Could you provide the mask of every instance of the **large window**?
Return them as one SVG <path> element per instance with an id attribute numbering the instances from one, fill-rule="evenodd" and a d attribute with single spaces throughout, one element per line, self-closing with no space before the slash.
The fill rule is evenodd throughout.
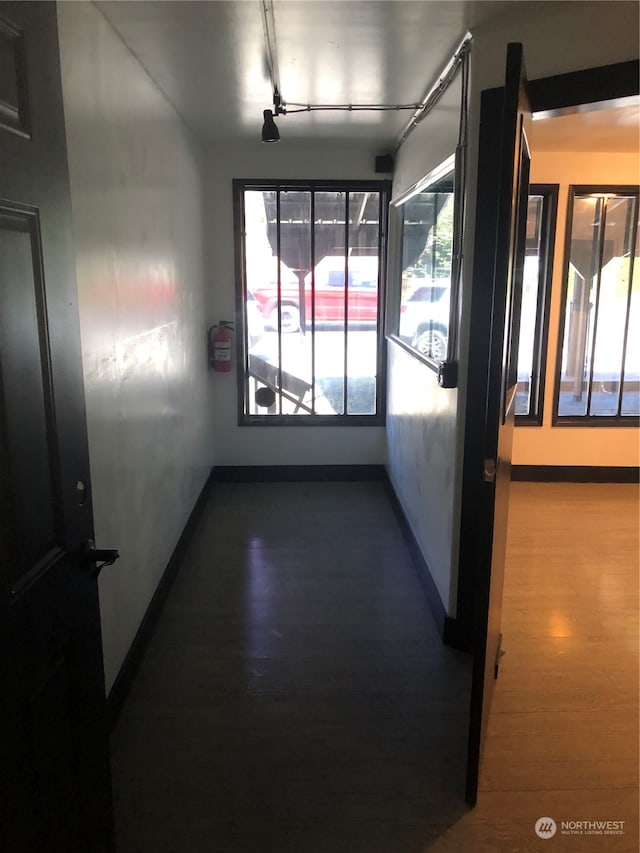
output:
<path id="1" fill-rule="evenodd" d="M 541 425 L 543 413 L 544 382 L 549 310 L 553 265 L 558 185 L 531 185 L 529 194 L 526 233 L 526 246 L 524 263 L 518 360 L 518 377 L 516 395 L 515 424 L 520 425 Z"/>
<path id="2" fill-rule="evenodd" d="M 388 192 L 388 182 L 266 182 L 234 181 L 238 248 L 239 310 L 243 328 L 239 376 L 240 420 L 241 424 L 346 424 L 375 424 L 383 422 L 381 315 L 383 300 L 384 241 Z"/>
<path id="3" fill-rule="evenodd" d="M 569 201 L 567 258 L 565 274 L 561 342 L 562 357 L 556 385 L 554 424 L 636 424 L 640 408 L 640 265 L 638 261 L 638 187 L 572 187 Z"/>
<path id="4" fill-rule="evenodd" d="M 405 348 L 417 354 L 433 367 L 446 360 L 451 350 L 451 317 L 455 286 L 453 270 L 455 223 L 455 172 L 453 156 L 393 203 L 395 239 L 394 256 L 398 259 L 400 267 L 398 278 L 390 298 L 389 334 Z"/>

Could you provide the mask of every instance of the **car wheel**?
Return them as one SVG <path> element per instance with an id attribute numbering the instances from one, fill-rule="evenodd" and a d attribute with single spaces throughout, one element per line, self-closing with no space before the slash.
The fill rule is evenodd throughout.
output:
<path id="1" fill-rule="evenodd" d="M 300 327 L 300 315 L 299 308 L 293 304 L 287 303 L 281 305 L 280 316 L 281 324 L 280 328 L 283 333 L 291 333 L 299 331 Z M 272 311 L 269 319 L 269 323 L 272 328 L 278 330 L 278 309 L 277 305 Z"/>
<path id="2" fill-rule="evenodd" d="M 421 354 L 436 361 L 441 361 L 446 359 L 447 345 L 447 339 L 441 331 L 434 329 L 427 330 L 419 334 L 416 338 L 413 345 Z"/>

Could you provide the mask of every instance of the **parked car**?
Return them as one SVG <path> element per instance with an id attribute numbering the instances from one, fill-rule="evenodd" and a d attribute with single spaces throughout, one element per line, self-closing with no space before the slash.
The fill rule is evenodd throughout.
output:
<path id="1" fill-rule="evenodd" d="M 313 278 L 310 271 L 304 278 L 305 308 L 306 322 L 310 323 L 312 315 L 312 277 L 315 296 L 315 321 L 320 324 L 343 323 L 345 319 L 345 256 L 325 256 L 316 265 Z M 348 321 L 360 323 L 376 323 L 378 316 L 378 258 L 374 256 L 349 256 L 347 282 Z M 293 281 L 289 277 L 281 282 L 280 328 L 285 332 L 294 332 L 300 329 L 300 286 L 298 281 Z M 266 325 L 274 329 L 278 329 L 278 294 L 277 283 L 271 281 L 262 286 L 254 285 L 253 292 L 259 305 Z"/>
<path id="2" fill-rule="evenodd" d="M 439 280 L 435 279 L 426 284 L 419 284 L 402 303 L 398 335 L 424 355 L 439 362 L 446 358 L 449 322 L 450 292 L 450 283 L 448 279 Z"/>

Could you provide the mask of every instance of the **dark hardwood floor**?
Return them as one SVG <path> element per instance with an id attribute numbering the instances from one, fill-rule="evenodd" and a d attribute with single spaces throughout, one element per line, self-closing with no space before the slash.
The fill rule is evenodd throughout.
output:
<path id="1" fill-rule="evenodd" d="M 114 732 L 112 754 L 119 853 L 361 853 L 419 853 L 465 815 L 464 792 L 470 677 L 469 658 L 442 645 L 382 483 L 225 484 L 215 487 Z"/>

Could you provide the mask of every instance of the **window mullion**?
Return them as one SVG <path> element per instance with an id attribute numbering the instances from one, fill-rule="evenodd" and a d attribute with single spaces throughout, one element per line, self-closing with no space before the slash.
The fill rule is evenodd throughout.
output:
<path id="1" fill-rule="evenodd" d="M 349 198 L 350 194 L 346 190 L 345 195 L 344 251 L 345 255 L 344 276 L 344 356 L 343 379 L 343 414 L 346 415 L 348 411 L 347 407 L 348 399 L 348 383 L 347 379 L 348 371 L 348 310 L 349 288 L 349 213 Z"/>
<path id="2" fill-rule="evenodd" d="M 542 391 L 544 384 L 544 373 L 547 369 L 544 349 L 545 335 L 545 324 L 548 320 L 547 305 L 550 299 L 553 259 L 556 199 L 548 188 L 542 194 L 538 248 L 538 290 L 536 304 L 536 318 L 531 369 L 532 373 L 531 383 L 536 388 L 531 388 L 529 415 L 534 417 L 538 423 L 542 425 L 544 403 Z"/>
<path id="3" fill-rule="evenodd" d="M 316 414 L 316 327 L 315 273 L 316 256 L 315 245 L 315 190 L 312 189 L 310 193 L 310 236 L 311 288 L 311 384 L 312 400 L 311 402 L 312 414 Z"/>
<path id="4" fill-rule="evenodd" d="M 375 388 L 375 396 L 374 401 L 376 412 L 380 406 L 382 373 L 382 367 L 384 363 L 384 331 L 386 320 L 383 297 L 382 279 L 383 271 L 386 267 L 387 259 L 387 240 L 389 224 L 388 217 L 388 204 L 385 208 L 386 195 L 379 191 L 378 196 L 378 220 L 379 224 L 378 235 L 378 276 L 377 280 L 378 292 L 378 307 L 376 328 L 377 340 L 377 346 Z"/>
<path id="5" fill-rule="evenodd" d="M 276 195 L 276 243 L 277 265 L 276 275 L 277 287 L 277 309 L 278 327 L 277 331 L 278 339 L 278 412 L 282 416 L 282 395 L 281 391 L 283 386 L 282 355 L 282 311 L 281 292 L 282 288 L 281 273 L 281 191 L 278 187 Z"/>
<path id="6" fill-rule="evenodd" d="M 438 225 L 440 201 L 440 193 L 435 193 L 434 212 L 434 220 L 431 238 L 431 272 L 430 270 L 431 280 L 433 280 L 436 263 L 436 251 L 438 236 Z"/>

